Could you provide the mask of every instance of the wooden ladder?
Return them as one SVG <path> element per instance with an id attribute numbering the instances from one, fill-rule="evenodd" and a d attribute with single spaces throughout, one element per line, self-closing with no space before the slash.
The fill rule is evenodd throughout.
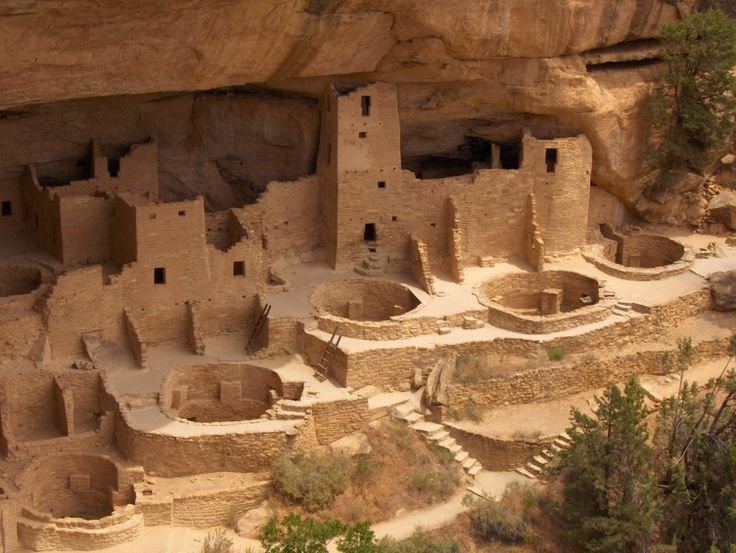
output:
<path id="1" fill-rule="evenodd" d="M 322 356 L 316 367 L 314 375 L 317 380 L 321 382 L 325 381 L 327 377 L 331 363 L 338 349 L 342 336 L 337 334 L 338 329 L 336 326 L 329 341 L 326 346 Z"/>
<path id="2" fill-rule="evenodd" d="M 262 330 L 267 320 L 271 310 L 271 305 L 266 303 L 256 323 L 250 336 L 245 349 L 248 354 L 254 353 L 253 349 L 256 343 L 256 341 Z"/>

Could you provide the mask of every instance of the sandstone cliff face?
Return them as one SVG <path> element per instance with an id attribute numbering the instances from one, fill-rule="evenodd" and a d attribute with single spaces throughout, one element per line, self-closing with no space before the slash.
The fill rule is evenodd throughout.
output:
<path id="1" fill-rule="evenodd" d="M 315 97 L 329 80 L 386 80 L 398 83 L 402 124 L 403 156 L 454 153 L 469 135 L 501 141 L 517 138 L 525 125 L 540 134 L 587 133 L 594 147 L 593 180 L 632 206 L 638 197 L 646 130 L 642 115 L 648 80 L 658 68 L 615 53 L 616 45 L 653 37 L 660 26 L 691 10 L 695 0 L 676 2 L 658 0 L 463 0 L 455 2 L 432 0 L 226 0 L 159 2 L 136 0 L 117 2 L 10 0 L 0 5 L 0 49 L 6 53 L 0 63 L 0 109 L 6 109 L 6 121 L 0 120 L 0 133 L 6 134 L 19 106 L 78 98 L 202 90 L 253 83 Z M 258 108 L 228 107 L 238 112 L 227 114 L 213 104 L 194 110 L 180 107 L 186 100 L 168 101 L 158 124 L 149 121 L 150 108 L 126 111 L 131 104 L 145 105 L 148 100 L 100 99 L 87 104 L 76 102 L 67 116 L 72 132 L 100 131 L 114 138 L 147 133 L 175 134 L 188 145 L 180 151 L 195 152 L 190 125 L 229 126 L 230 131 L 206 140 L 208 162 L 229 156 L 230 166 L 244 160 L 244 152 L 267 134 L 305 137 L 303 148 L 267 167 L 254 166 L 248 172 L 260 183 L 268 178 L 289 178 L 308 171 L 316 137 L 315 123 L 303 121 L 284 116 L 289 99 L 261 101 Z M 173 195 L 209 191 L 217 206 L 237 200 L 238 192 L 227 192 L 228 178 L 207 185 L 212 169 L 182 168 L 185 158 L 170 162 L 162 155 L 162 170 L 175 174 L 168 183 Z M 41 143 L 52 141 L 37 130 L 46 122 L 37 110 L 22 109 L 22 113 L 34 112 L 34 124 L 12 134 L 27 137 L 28 152 L 49 153 Z M 614 47 L 607 59 L 618 63 L 586 67 L 586 51 Z M 5 168 L 11 172 L 22 162 L 39 161 L 15 148 L 13 156 L 4 156 Z M 104 102 L 110 102 L 116 120 L 100 126 Z M 240 129 L 251 127 L 251 120 L 269 129 L 242 138 Z M 293 112 L 303 113 L 298 100 L 292 101 Z M 258 165 L 269 155 L 258 155 L 252 163 Z M 190 117 L 175 123 L 177 115 Z"/>

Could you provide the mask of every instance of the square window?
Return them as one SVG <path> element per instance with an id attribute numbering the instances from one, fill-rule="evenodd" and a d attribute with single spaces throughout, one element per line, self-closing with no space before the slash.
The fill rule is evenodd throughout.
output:
<path id="1" fill-rule="evenodd" d="M 367 136 L 367 132 L 364 132 L 362 131 L 358 133 L 359 138 L 366 138 Z"/>
<path id="2" fill-rule="evenodd" d="M 182 217 L 186 215 L 186 211 L 182 210 L 181 210 L 179 211 L 178 212 L 178 216 Z"/>
<path id="3" fill-rule="evenodd" d="M 392 216 L 392 220 L 393 222 L 397 222 L 398 221 L 398 217 L 396 216 Z"/>
<path id="4" fill-rule="evenodd" d="M 385 189 L 386 187 L 386 182 L 384 181 L 378 181 L 377 183 L 377 187 L 380 188 Z"/>
<path id="5" fill-rule="evenodd" d="M 11 216 L 12 214 L 12 203 L 9 201 L 2 201 L 0 205 L 0 212 L 2 216 Z"/>
<path id="6" fill-rule="evenodd" d="M 166 284 L 166 269 L 163 267 L 154 268 L 154 284 Z"/>
<path id="7" fill-rule="evenodd" d="M 246 276 L 246 272 L 245 263 L 244 261 L 236 261 L 234 262 L 233 263 L 233 276 Z"/>

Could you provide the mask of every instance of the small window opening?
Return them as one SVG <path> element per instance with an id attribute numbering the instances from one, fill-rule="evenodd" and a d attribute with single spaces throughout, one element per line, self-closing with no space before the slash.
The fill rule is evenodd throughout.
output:
<path id="1" fill-rule="evenodd" d="M 398 221 L 398 217 L 396 216 L 392 216 L 392 220 L 393 222 L 397 222 Z"/>
<path id="2" fill-rule="evenodd" d="M 365 117 L 370 116 L 371 102 L 371 97 L 369 96 L 361 96 L 361 104 L 362 116 Z"/>
<path id="3" fill-rule="evenodd" d="M 185 210 L 181 210 L 179 211 L 178 212 L 178 216 L 182 217 L 186 215 L 186 211 Z"/>
<path id="4" fill-rule="evenodd" d="M 377 249 L 373 247 L 372 247 L 370 248 L 369 249 L 369 253 L 376 253 L 377 251 Z"/>
<path id="5" fill-rule="evenodd" d="M 555 148 L 548 148 L 545 152 L 545 160 L 547 173 L 556 173 L 556 166 L 558 158 L 558 150 Z"/>
<path id="6" fill-rule="evenodd" d="M 120 158 L 108 158 L 107 161 L 108 172 L 111 177 L 118 177 L 120 168 Z"/>
<path id="7" fill-rule="evenodd" d="M 3 201 L 0 205 L 0 212 L 2 216 L 11 216 L 13 212 L 12 207 L 12 203 L 9 201 Z"/>
<path id="8" fill-rule="evenodd" d="M 364 241 L 376 241 L 376 227 L 375 223 L 366 223 L 364 229 Z"/>
<path id="9" fill-rule="evenodd" d="M 362 131 L 358 133 L 359 138 L 366 138 L 367 136 L 367 132 Z"/>
<path id="10" fill-rule="evenodd" d="M 380 188 L 385 189 L 386 187 L 386 182 L 384 181 L 378 181 L 377 183 L 377 187 Z"/>
<path id="11" fill-rule="evenodd" d="M 233 263 L 233 276 L 245 276 L 246 274 L 245 263 L 244 261 L 236 261 L 234 262 Z"/>
<path id="12" fill-rule="evenodd" d="M 154 284 L 166 284 L 166 269 L 163 267 L 154 268 Z"/>
<path id="13" fill-rule="evenodd" d="M 436 223 L 430 223 L 430 226 L 434 228 L 436 228 Z"/>
<path id="14" fill-rule="evenodd" d="M 156 213 L 153 213 L 149 214 L 149 219 L 156 219 L 157 217 Z"/>

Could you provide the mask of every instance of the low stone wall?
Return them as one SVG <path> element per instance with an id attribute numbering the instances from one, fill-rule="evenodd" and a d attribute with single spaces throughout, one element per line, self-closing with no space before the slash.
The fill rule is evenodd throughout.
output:
<path id="1" fill-rule="evenodd" d="M 672 353 L 672 349 L 655 349 L 602 359 L 592 359 L 581 363 L 552 365 L 519 372 L 508 376 L 491 378 L 471 384 L 450 384 L 447 389 L 448 404 L 458 410 L 470 404 L 491 408 L 511 404 L 521 404 L 549 400 L 601 387 L 620 382 L 633 375 L 652 374 L 666 374 L 671 368 L 668 361 Z M 720 338 L 712 341 L 702 342 L 695 346 L 695 360 L 698 361 L 724 355 L 728 344 L 728 338 Z"/>
<path id="2" fill-rule="evenodd" d="M 474 310 L 440 318 L 434 317 L 413 317 L 409 318 L 395 317 L 385 321 L 358 321 L 324 314 L 318 315 L 318 329 L 331 333 L 337 329 L 339 334 L 347 337 L 366 340 L 378 341 L 399 340 L 429 334 L 436 334 L 440 322 L 454 326 L 462 326 L 464 317 L 473 317 L 485 321 L 488 317 L 488 310 Z"/>
<path id="3" fill-rule="evenodd" d="M 368 400 L 363 398 L 357 398 L 331 402 L 317 403 L 312 406 L 312 414 L 314 422 L 316 435 L 319 443 L 325 445 L 354 432 L 365 430 L 369 420 L 368 405 Z"/>
<path id="4" fill-rule="evenodd" d="M 609 317 L 616 300 L 604 300 L 594 305 L 578 309 L 574 311 L 549 315 L 526 315 L 492 302 L 488 303 L 488 320 L 491 325 L 513 331 L 529 334 L 547 334 L 561 331 L 576 327 L 601 321 Z"/>
<path id="5" fill-rule="evenodd" d="M 444 425 L 449 431 L 452 438 L 468 452 L 470 456 L 478 460 L 485 470 L 498 471 L 508 471 L 523 465 L 536 455 L 546 446 L 552 443 L 555 437 L 548 437 L 536 439 L 503 439 L 490 437 L 477 432 L 462 428 L 455 424 L 445 421 Z"/>
<path id="6" fill-rule="evenodd" d="M 627 280 L 642 281 L 660 280 L 683 273 L 691 268 L 694 258 L 694 254 L 688 251 L 681 259 L 671 264 L 657 267 L 647 268 L 627 267 L 590 252 L 583 252 L 584 258 L 606 274 Z"/>
<path id="7" fill-rule="evenodd" d="M 35 551 L 84 550 L 93 550 L 105 548 L 131 541 L 140 536 L 143 529 L 143 515 L 137 513 L 132 505 L 116 509 L 110 516 L 95 520 L 88 520 L 77 518 L 56 519 L 47 514 L 29 509 L 24 509 L 18 521 L 18 531 L 20 542 L 23 546 Z"/>
<path id="8" fill-rule="evenodd" d="M 230 526 L 239 516 L 256 507 L 266 498 L 270 483 L 267 479 L 240 483 L 233 483 L 224 488 L 212 484 L 212 488 L 190 493 L 157 494 L 155 487 L 142 483 L 136 485 L 136 509 L 143 515 L 146 526 L 166 525 L 205 529 L 215 526 Z"/>
<path id="9" fill-rule="evenodd" d="M 316 288 L 310 297 L 310 301 L 320 314 L 328 314 L 341 318 L 360 321 L 385 321 L 394 316 L 406 313 L 419 306 L 420 302 L 408 287 L 395 282 L 377 279 L 349 279 L 341 281 L 324 283 Z"/>

